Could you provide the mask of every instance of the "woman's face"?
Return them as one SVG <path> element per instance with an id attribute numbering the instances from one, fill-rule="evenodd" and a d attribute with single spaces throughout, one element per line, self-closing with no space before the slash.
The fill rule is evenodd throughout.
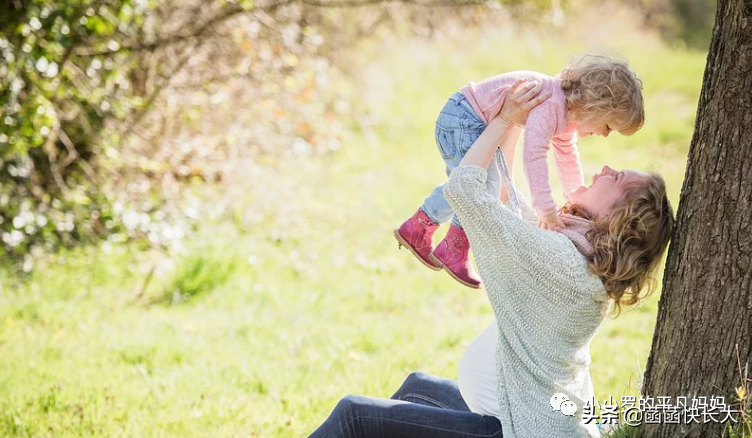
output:
<path id="1" fill-rule="evenodd" d="M 595 217 L 609 213 L 623 198 L 627 188 L 647 177 L 645 173 L 632 170 L 617 171 L 605 165 L 600 173 L 593 175 L 591 186 L 581 186 L 570 193 L 570 201 L 579 206 Z"/>

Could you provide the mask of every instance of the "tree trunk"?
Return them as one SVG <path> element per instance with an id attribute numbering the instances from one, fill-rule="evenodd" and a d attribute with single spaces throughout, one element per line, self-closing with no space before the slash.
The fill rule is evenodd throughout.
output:
<path id="1" fill-rule="evenodd" d="M 676 396 L 686 396 L 690 404 L 693 397 L 725 396 L 727 405 L 735 401 L 734 388 L 741 384 L 736 352 L 737 344 L 742 367 L 752 361 L 752 271 L 750 264 L 752 257 L 752 0 L 719 0 L 714 30 L 703 81 L 696 122 L 677 214 L 676 229 L 668 253 L 655 333 L 645 375 L 643 394 L 653 397 L 670 395 L 676 405 Z M 713 422 L 686 424 L 683 417 L 679 424 L 643 424 L 640 428 L 641 438 L 703 438 L 720 437 L 726 425 Z"/>

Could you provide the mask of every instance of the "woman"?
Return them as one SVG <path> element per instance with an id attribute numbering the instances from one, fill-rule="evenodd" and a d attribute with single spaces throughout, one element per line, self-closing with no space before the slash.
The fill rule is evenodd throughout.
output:
<path id="1" fill-rule="evenodd" d="M 525 220 L 486 191 L 487 169 L 499 145 L 506 156 L 513 156 L 519 127 L 524 125 L 529 110 L 546 98 L 537 84 L 517 83 L 498 116 L 492 120 L 452 174 L 443 192 L 463 225 L 473 248 L 478 268 L 495 315 L 495 325 L 475 340 L 463 359 L 460 372 L 461 387 L 452 381 L 417 373 L 411 374 L 391 400 L 346 396 L 310 438 L 338 437 L 431 438 L 482 437 L 531 438 L 599 436 L 595 425 L 585 425 L 580 419 L 584 403 L 594 397 L 589 371 L 591 341 L 608 312 L 611 302 L 628 305 L 636 303 L 643 288 L 653 289 L 652 277 L 670 237 L 674 221 L 661 176 L 635 171 L 618 172 L 607 167 L 593 177 L 592 185 L 574 190 L 560 217 L 565 226 L 559 233 L 536 228 L 537 219 L 526 202 L 518 206 Z M 551 408 L 552 395 L 562 393 L 578 407 L 573 417 Z M 495 343 L 495 359 L 490 353 L 489 343 Z"/>

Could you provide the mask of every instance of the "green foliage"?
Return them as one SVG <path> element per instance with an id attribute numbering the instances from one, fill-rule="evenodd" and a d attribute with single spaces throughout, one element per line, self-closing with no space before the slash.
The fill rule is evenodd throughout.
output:
<path id="1" fill-rule="evenodd" d="M 4 115 L 0 130 L 0 142 L 4 144 L 1 158 L 8 160 L 18 156 L 28 156 L 33 149 L 47 145 L 46 154 L 76 153 L 70 149 L 57 151 L 53 149 L 69 143 L 84 160 L 92 155 L 92 140 L 97 139 L 106 119 L 110 117 L 121 119 L 136 105 L 128 93 L 127 66 L 129 56 L 127 52 L 120 52 L 119 34 L 137 31 L 146 10 L 140 1 L 135 4 L 129 0 L 106 2 L 91 0 L 52 2 L 36 0 L 16 7 L 17 2 L 6 3 L 5 10 L 0 46 L 6 63 L 0 70 L 0 104 Z M 66 137 L 59 138 L 63 131 Z"/>
<path id="2" fill-rule="evenodd" d="M 750 417 L 752 414 L 748 413 L 744 418 L 743 416 L 742 422 L 738 424 L 729 424 L 726 438 L 748 438 L 752 437 L 752 420 Z"/>
<path id="3" fill-rule="evenodd" d="M 715 21 L 716 0 L 622 0 L 624 4 L 631 6 L 640 14 L 648 27 L 659 29 L 664 37 L 671 42 L 701 50 L 707 50 L 710 41 L 712 29 Z"/>
<path id="4" fill-rule="evenodd" d="M 246 13 L 254 8 L 253 1 L 177 1 L 89 0 L 49 2 L 8 2 L 0 7 L 0 57 L 0 192 L 0 233 L 4 257 L 29 271 L 38 255 L 106 239 L 113 245 L 136 239 L 143 248 L 169 246 L 181 238 L 206 209 L 197 210 L 184 183 L 214 182 L 222 178 L 211 162 L 222 164 L 227 155 L 248 154 L 270 165 L 286 153 L 319 155 L 337 151 L 344 139 L 342 117 L 354 114 L 348 83 L 332 64 L 334 50 L 348 44 L 357 27 L 348 21 L 348 32 L 340 32 L 336 11 L 290 5 L 287 9 L 265 6 L 283 32 Z"/>
<path id="5" fill-rule="evenodd" d="M 112 188 L 106 168 L 118 165 L 105 157 L 115 157 L 119 138 L 107 124 L 125 120 L 126 116 L 141 105 L 140 100 L 132 95 L 128 78 L 132 59 L 127 51 L 119 52 L 122 36 L 137 31 L 147 9 L 146 3 L 127 0 L 106 2 L 89 0 L 51 2 L 38 0 L 26 2 L 6 2 L 2 7 L 0 26 L 0 54 L 5 62 L 0 67 L 0 229 L 6 255 L 13 259 L 25 259 L 24 270 L 30 269 L 30 256 L 67 246 L 94 241 L 105 236 L 127 231 L 122 214 L 125 210 L 118 202 L 125 202 Z"/>
<path id="6" fill-rule="evenodd" d="M 673 0 L 672 4 L 675 15 L 676 23 L 675 34 L 690 46 L 705 50 L 709 47 L 712 29 L 715 22 L 715 15 L 717 4 L 716 0 Z"/>
<path id="7" fill-rule="evenodd" d="M 639 429 L 636 427 L 626 425 L 622 425 L 607 432 L 603 434 L 603 438 L 638 438 L 639 434 L 638 435 Z"/>
<path id="8" fill-rule="evenodd" d="M 735 388 L 735 394 L 734 398 L 736 402 L 736 410 L 739 412 L 738 417 L 738 422 L 733 423 L 729 422 L 727 433 L 729 438 L 752 438 L 752 386 L 750 385 L 752 382 L 748 375 L 748 363 L 742 371 L 740 363 L 740 375 L 741 385 Z M 737 361 L 739 359 L 737 351 Z"/>

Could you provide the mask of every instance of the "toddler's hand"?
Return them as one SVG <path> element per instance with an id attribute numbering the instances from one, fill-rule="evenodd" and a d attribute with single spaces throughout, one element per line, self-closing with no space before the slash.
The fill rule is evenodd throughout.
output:
<path id="1" fill-rule="evenodd" d="M 561 220 L 560 220 L 556 211 L 552 212 L 539 218 L 538 225 L 539 228 L 547 230 L 558 231 L 566 227 Z"/>

